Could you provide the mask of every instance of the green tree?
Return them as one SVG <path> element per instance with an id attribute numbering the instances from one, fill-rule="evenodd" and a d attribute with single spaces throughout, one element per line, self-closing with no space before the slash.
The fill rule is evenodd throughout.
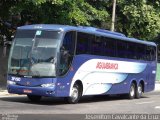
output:
<path id="1" fill-rule="evenodd" d="M 99 9 L 93 6 L 84 0 L 31 0 L 27 0 L 24 2 L 20 2 L 11 8 L 10 11 L 13 12 L 17 11 L 21 12 L 27 10 L 33 12 L 31 13 L 36 21 L 40 23 L 51 23 L 60 24 L 79 25 L 91 25 L 98 26 L 99 21 L 100 22 L 103 22 L 107 20 L 109 15 L 108 16 L 108 12 L 104 9 L 106 8 L 99 8 Z"/>
<path id="2" fill-rule="evenodd" d="M 141 39 L 150 40 L 157 36 L 160 31 L 160 14 L 159 3 L 160 3 L 158 0 L 154 0 L 154 3 L 153 0 L 119 0 L 118 4 L 117 19 L 117 30 L 122 32 L 131 37 L 135 37 Z"/>
<path id="3" fill-rule="evenodd" d="M 29 20 L 33 23 L 43 23 L 64 24 L 73 25 L 92 26 L 106 29 L 110 29 L 112 13 L 112 0 L 15 0 L 11 1 L 5 0 L 0 1 L 0 17 L 4 19 L 9 19 L 9 15 L 12 15 L 17 13 L 21 13 L 21 25 L 25 24 L 26 21 Z M 117 0 L 116 19 L 115 28 L 117 32 L 121 32 L 128 36 L 133 37 L 140 39 L 151 40 L 156 37 L 158 33 L 160 33 L 160 0 Z"/>

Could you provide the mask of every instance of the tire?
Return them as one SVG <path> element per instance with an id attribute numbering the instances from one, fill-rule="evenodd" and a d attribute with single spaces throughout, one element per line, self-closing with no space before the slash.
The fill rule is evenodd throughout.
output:
<path id="1" fill-rule="evenodd" d="M 132 83 L 130 87 L 130 89 L 128 95 L 129 100 L 130 99 L 134 99 L 135 97 L 136 91 L 136 87 L 134 83 Z"/>
<path id="2" fill-rule="evenodd" d="M 80 90 L 80 86 L 78 84 L 74 84 L 74 85 L 71 92 L 71 96 L 67 98 L 67 102 L 71 104 L 75 104 L 78 103 L 79 100 L 82 94 Z"/>
<path id="3" fill-rule="evenodd" d="M 136 91 L 135 97 L 138 99 L 141 98 L 141 97 L 143 93 L 143 87 L 141 83 L 140 83 L 137 88 Z"/>
<path id="4" fill-rule="evenodd" d="M 27 95 L 28 99 L 33 102 L 39 102 L 41 100 L 41 96 L 31 95 Z"/>

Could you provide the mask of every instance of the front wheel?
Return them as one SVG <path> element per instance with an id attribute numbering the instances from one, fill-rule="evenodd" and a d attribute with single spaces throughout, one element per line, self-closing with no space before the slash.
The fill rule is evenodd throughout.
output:
<path id="1" fill-rule="evenodd" d="M 31 95 L 27 95 L 28 99 L 32 101 L 33 102 L 39 102 L 41 98 L 41 96 Z"/>
<path id="2" fill-rule="evenodd" d="M 136 87 L 134 83 L 132 83 L 130 87 L 130 90 L 128 94 L 128 98 L 130 99 L 134 99 L 135 97 L 135 95 Z"/>
<path id="3" fill-rule="evenodd" d="M 81 96 L 80 86 L 78 84 L 74 84 L 74 85 L 71 91 L 71 96 L 67 98 L 67 102 L 71 104 L 79 103 L 78 102 Z"/>
<path id="4" fill-rule="evenodd" d="M 143 87 L 141 83 L 140 83 L 137 88 L 136 91 L 136 95 L 134 96 L 138 99 L 141 98 L 143 92 L 143 88 L 141 87 Z"/>

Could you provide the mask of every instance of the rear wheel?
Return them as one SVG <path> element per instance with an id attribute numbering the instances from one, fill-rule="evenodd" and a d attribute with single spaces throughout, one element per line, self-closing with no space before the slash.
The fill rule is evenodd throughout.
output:
<path id="1" fill-rule="evenodd" d="M 138 99 L 141 98 L 143 91 L 143 87 L 141 83 L 140 83 L 137 88 L 136 91 L 136 95 L 134 96 Z"/>
<path id="2" fill-rule="evenodd" d="M 32 102 L 36 102 L 40 101 L 41 97 L 42 96 L 31 95 L 27 95 L 28 99 L 32 101 Z"/>
<path id="3" fill-rule="evenodd" d="M 79 103 L 78 102 L 81 96 L 80 86 L 78 84 L 74 84 L 74 85 L 71 91 L 71 96 L 67 98 L 67 102 L 71 104 Z"/>
<path id="4" fill-rule="evenodd" d="M 135 97 L 136 87 L 134 83 L 132 83 L 130 87 L 130 90 L 128 94 L 128 98 L 130 99 L 134 99 Z"/>

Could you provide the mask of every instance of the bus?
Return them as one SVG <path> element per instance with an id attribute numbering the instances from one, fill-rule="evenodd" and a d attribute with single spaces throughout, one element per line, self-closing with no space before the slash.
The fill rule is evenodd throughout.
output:
<path id="1" fill-rule="evenodd" d="M 34 102 L 38 102 L 43 97 L 64 97 L 67 102 L 72 104 L 77 103 L 82 96 L 95 95 L 103 95 L 126 94 L 129 99 L 140 98 L 144 92 L 148 92 L 154 90 L 155 86 L 155 82 L 157 61 L 157 47 L 155 43 L 149 42 L 127 37 L 123 34 L 93 27 L 77 26 L 46 24 L 37 24 L 33 25 L 29 25 L 18 27 L 10 52 L 8 63 L 7 86 L 8 92 L 14 94 L 22 94 L 27 95 L 28 99 Z"/>

